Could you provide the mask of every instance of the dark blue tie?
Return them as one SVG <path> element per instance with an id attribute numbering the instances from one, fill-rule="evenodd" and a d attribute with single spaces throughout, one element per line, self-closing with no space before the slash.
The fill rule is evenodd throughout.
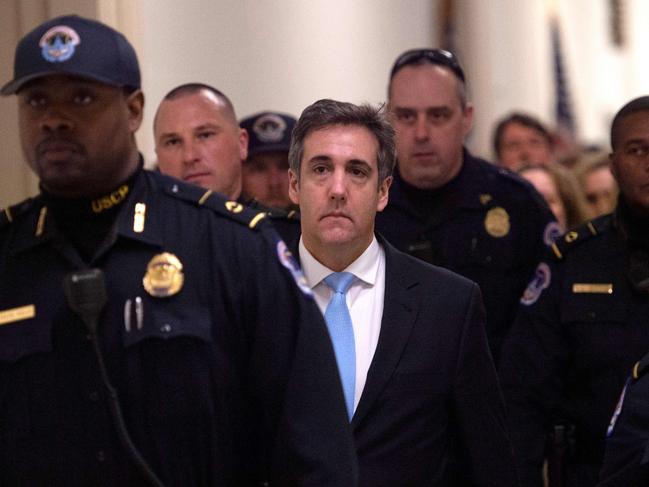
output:
<path id="1" fill-rule="evenodd" d="M 324 316 L 333 345 L 344 393 L 349 419 L 353 416 L 354 406 L 356 365 L 355 360 L 355 345 L 352 321 L 346 301 L 346 293 L 354 279 L 354 275 L 348 272 L 331 273 L 323 280 L 334 292 L 325 312 Z"/>

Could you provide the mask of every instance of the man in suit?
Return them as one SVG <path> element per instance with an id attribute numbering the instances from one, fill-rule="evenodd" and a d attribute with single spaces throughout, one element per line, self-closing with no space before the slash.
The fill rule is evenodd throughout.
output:
<path id="1" fill-rule="evenodd" d="M 302 233 L 297 251 L 307 280 L 325 317 L 333 343 L 358 454 L 360 486 L 428 486 L 457 485 L 452 478 L 458 467 L 472 486 L 516 486 L 511 449 L 505 426 L 503 403 L 485 332 L 483 307 L 478 285 L 452 272 L 426 264 L 391 247 L 374 229 L 375 214 L 386 206 L 395 160 L 394 131 L 381 111 L 367 105 L 362 106 L 322 99 L 305 109 L 295 127 L 289 155 L 289 193 L 292 201 L 300 206 Z"/>

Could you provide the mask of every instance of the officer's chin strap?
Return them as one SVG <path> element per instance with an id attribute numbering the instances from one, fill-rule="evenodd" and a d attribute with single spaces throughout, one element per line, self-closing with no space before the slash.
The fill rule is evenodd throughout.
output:
<path id="1" fill-rule="evenodd" d="M 97 337 L 97 328 L 100 315 L 107 302 L 107 296 L 103 272 L 99 269 L 89 269 L 66 275 L 64 282 L 64 291 L 70 308 L 80 317 L 87 329 L 92 343 L 99 367 L 102 380 L 108 395 L 111 414 L 121 442 L 132 459 L 144 477 L 153 487 L 165 487 L 137 449 L 131 439 L 125 423 L 117 392 L 110 382 Z"/>

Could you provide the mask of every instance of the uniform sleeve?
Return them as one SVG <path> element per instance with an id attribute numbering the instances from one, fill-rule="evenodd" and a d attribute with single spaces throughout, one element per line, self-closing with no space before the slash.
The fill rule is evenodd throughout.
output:
<path id="1" fill-rule="evenodd" d="M 510 335 L 503 348 L 499 373 L 508 411 L 508 422 L 522 485 L 527 486 L 542 486 L 542 468 L 546 435 L 552 422 L 553 411 L 561 401 L 564 390 L 564 381 L 571 354 L 569 342 L 561 325 L 559 310 L 561 285 L 559 277 L 549 264 L 542 262 L 537 268 L 536 274 L 528 286 L 522 298 L 520 307 Z"/>
<path id="2" fill-rule="evenodd" d="M 252 380 L 264 423 L 266 454 L 270 484 L 280 486 L 332 486 L 347 487 L 357 485 L 357 470 L 354 446 L 333 350 L 323 318 L 312 297 L 295 260 L 290 256 L 283 241 L 271 230 L 265 230 L 264 246 L 257 260 L 268 263 L 255 271 L 257 309 L 254 313 L 256 324 L 252 337 Z"/>
<path id="3" fill-rule="evenodd" d="M 645 375 L 636 382 L 629 382 L 623 393 L 611 423 L 609 436 L 606 442 L 606 451 L 600 475 L 600 483 L 601 487 L 623 486 L 628 487 L 649 485 L 649 467 L 645 459 L 649 451 L 649 376 Z"/>
<path id="4" fill-rule="evenodd" d="M 464 321 L 460 352 L 456 372 L 453 413 L 456 424 L 459 443 L 459 457 L 461 471 L 468 471 L 471 479 L 471 485 L 480 486 L 506 487 L 518 485 L 513 458 L 512 448 L 506 426 L 504 404 L 495 369 L 488 346 L 485 329 L 485 315 L 479 289 L 474 284 Z"/>

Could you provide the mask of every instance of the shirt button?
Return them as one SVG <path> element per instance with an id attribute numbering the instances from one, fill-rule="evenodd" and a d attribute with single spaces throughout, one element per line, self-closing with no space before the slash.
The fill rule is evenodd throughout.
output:
<path id="1" fill-rule="evenodd" d="M 95 391 L 89 393 L 89 399 L 93 402 L 97 402 L 99 399 L 99 393 Z"/>
<path id="2" fill-rule="evenodd" d="M 106 459 L 106 455 L 104 451 L 103 450 L 99 450 L 96 455 L 97 460 L 100 462 L 104 462 Z"/>

